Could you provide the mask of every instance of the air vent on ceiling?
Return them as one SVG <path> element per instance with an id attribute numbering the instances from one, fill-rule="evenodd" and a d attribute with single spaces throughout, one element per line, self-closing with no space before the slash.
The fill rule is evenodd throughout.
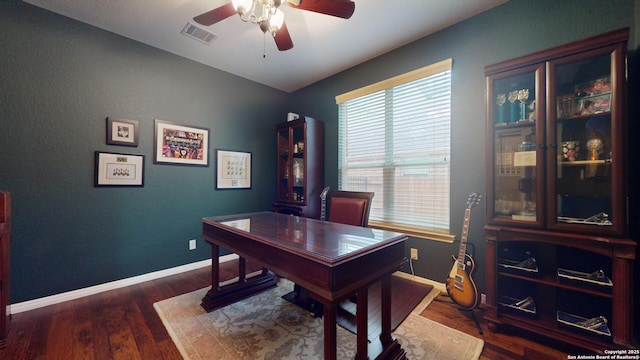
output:
<path id="1" fill-rule="evenodd" d="M 186 36 L 204 43 L 209 44 L 218 36 L 205 30 L 191 23 L 187 23 L 187 24 L 184 28 L 181 33 Z"/>

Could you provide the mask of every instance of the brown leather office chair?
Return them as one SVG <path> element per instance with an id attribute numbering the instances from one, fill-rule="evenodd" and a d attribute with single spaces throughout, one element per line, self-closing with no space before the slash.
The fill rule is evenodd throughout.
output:
<path id="1" fill-rule="evenodd" d="M 328 214 L 327 219 L 329 221 L 358 226 L 367 227 L 369 216 L 372 200 L 374 196 L 373 192 L 339 191 L 329 191 L 327 198 L 327 210 Z"/>
<path id="2" fill-rule="evenodd" d="M 326 211 L 328 215 L 322 217 L 329 221 L 351 225 L 366 227 L 368 223 L 369 216 L 372 200 L 374 196 L 374 192 L 338 191 L 329 191 L 326 196 Z M 323 310 L 322 304 L 318 303 L 309 296 L 308 291 L 295 283 L 293 292 L 282 296 L 287 300 L 313 313 L 315 317 L 322 316 Z"/>

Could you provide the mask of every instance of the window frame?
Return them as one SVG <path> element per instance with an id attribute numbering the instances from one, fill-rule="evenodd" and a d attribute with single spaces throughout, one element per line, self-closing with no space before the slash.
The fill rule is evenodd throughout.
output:
<path id="1" fill-rule="evenodd" d="M 452 59 L 446 59 L 444 60 L 385 80 L 336 96 L 336 103 L 339 107 L 342 103 L 379 92 L 388 90 L 401 85 L 452 70 Z M 445 242 L 452 243 L 456 237 L 450 234 L 451 230 L 451 224 L 449 214 L 447 214 L 447 230 L 443 231 L 389 221 L 374 219 L 369 219 L 369 227 L 401 232 L 410 236 Z M 451 188 L 450 190 L 451 178 L 451 166 L 449 157 L 448 162 L 448 178 L 449 182 L 448 193 L 448 207 L 450 210 Z M 397 178 L 393 173 L 394 169 L 386 169 L 382 166 L 383 178 L 390 176 Z M 340 130 L 342 120 L 339 113 L 338 125 Z M 342 166 L 339 169 L 339 182 L 342 175 Z M 449 138 L 449 146 L 448 151 L 451 155 L 451 144 Z M 341 147 L 340 138 L 341 134 L 339 133 L 338 146 Z M 449 86 L 451 86 L 451 78 L 449 78 Z M 343 159 L 338 159 L 340 164 Z M 391 175 L 387 174 L 392 171 Z"/>

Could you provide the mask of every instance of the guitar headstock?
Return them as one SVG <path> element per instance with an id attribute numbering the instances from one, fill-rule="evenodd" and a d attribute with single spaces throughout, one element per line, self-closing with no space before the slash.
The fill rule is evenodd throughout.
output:
<path id="1" fill-rule="evenodd" d="M 467 209 L 471 209 L 476 205 L 480 203 L 480 198 L 481 200 L 482 195 L 475 192 L 473 193 L 471 193 L 468 198 L 466 207 Z"/>
<path id="2" fill-rule="evenodd" d="M 322 191 L 320 195 L 321 200 L 326 200 L 326 197 L 330 189 L 330 187 L 326 186 L 328 187 L 325 187 Z"/>

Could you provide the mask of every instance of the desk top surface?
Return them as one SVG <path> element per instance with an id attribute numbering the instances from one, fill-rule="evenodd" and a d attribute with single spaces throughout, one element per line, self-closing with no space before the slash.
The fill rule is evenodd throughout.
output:
<path id="1" fill-rule="evenodd" d="M 205 225 L 205 234 L 207 225 L 237 234 L 258 241 L 294 251 L 299 253 L 322 257 L 333 262 L 401 242 L 406 239 L 406 235 L 400 233 L 376 229 L 354 226 L 271 212 L 250 213 L 210 217 L 206 217 L 201 220 Z"/>

